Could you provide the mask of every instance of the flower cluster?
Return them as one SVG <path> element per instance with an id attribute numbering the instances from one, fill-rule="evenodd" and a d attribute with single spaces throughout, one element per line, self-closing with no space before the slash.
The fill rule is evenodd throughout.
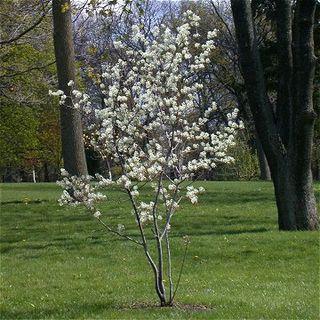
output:
<path id="1" fill-rule="evenodd" d="M 102 214 L 95 207 L 95 202 L 102 200 L 106 198 L 106 196 L 99 192 L 97 192 L 98 187 L 109 185 L 110 181 L 106 179 L 99 175 L 95 175 L 99 182 L 95 187 L 90 181 L 94 178 L 90 176 L 70 176 L 68 172 L 64 169 L 61 169 L 62 180 L 58 181 L 57 184 L 61 186 L 64 190 L 59 200 L 59 205 L 65 205 L 76 206 L 83 205 L 92 213 L 94 217 L 98 218 Z"/>
<path id="2" fill-rule="evenodd" d="M 187 186 L 186 188 L 187 190 L 186 197 L 190 199 L 191 203 L 194 204 L 198 202 L 198 194 L 201 193 L 202 193 L 206 190 L 202 187 L 196 188 L 192 186 Z"/>
<path id="3" fill-rule="evenodd" d="M 140 202 L 140 204 L 138 208 L 139 210 L 139 216 L 141 223 L 143 223 L 147 221 L 152 221 L 153 219 L 153 210 L 155 203 L 151 201 L 152 202 L 147 203 L 143 202 Z"/>
<path id="4" fill-rule="evenodd" d="M 74 81 L 70 80 L 67 85 L 71 88 L 70 96 L 67 96 L 62 90 L 59 90 L 55 91 L 49 90 L 49 95 L 51 96 L 55 96 L 59 97 L 59 104 L 62 105 L 66 105 L 66 101 L 68 97 L 70 98 L 70 104 L 67 106 L 76 110 L 79 110 L 87 114 L 91 113 L 92 111 L 92 106 L 89 95 L 85 93 L 83 93 L 75 89 L 71 90 L 74 86 Z"/>

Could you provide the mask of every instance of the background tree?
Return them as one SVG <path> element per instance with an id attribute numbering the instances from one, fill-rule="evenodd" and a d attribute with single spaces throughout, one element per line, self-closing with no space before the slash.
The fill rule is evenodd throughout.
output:
<path id="1" fill-rule="evenodd" d="M 70 0 L 53 0 L 52 4 L 54 35 L 53 35 L 59 87 L 68 97 L 65 105 L 61 106 L 60 116 L 61 120 L 62 154 L 63 152 L 64 168 L 74 175 L 87 175 L 87 168 L 84 147 L 81 117 L 79 111 L 72 108 L 71 106 L 72 87 L 68 85 L 69 81 L 75 81 L 75 58 L 73 40 L 71 8 Z"/>
<path id="2" fill-rule="evenodd" d="M 0 116 L 1 120 L 0 125 L 0 148 L 1 152 L 0 161 L 0 165 L 2 177 L 2 180 L 17 181 L 21 178 L 19 172 L 22 168 L 26 168 L 30 164 L 30 160 L 37 159 L 38 141 L 36 137 L 38 122 L 34 115 L 33 110 L 28 107 L 7 104 L 7 105 L 0 107 Z"/>
<path id="3" fill-rule="evenodd" d="M 0 14 L 1 24 L 0 57 L 1 61 L 0 74 L 0 106 L 3 117 L 1 117 L 2 152 L 1 171 L 4 181 L 30 181 L 30 167 L 35 168 L 37 180 L 43 180 L 45 171 L 48 179 L 53 180 L 57 178 L 56 171 L 61 165 L 61 152 L 59 126 L 58 102 L 48 101 L 48 91 L 55 82 L 55 76 L 54 57 L 51 33 L 52 25 L 49 14 L 50 2 L 37 0 L 27 1 L 23 0 L 13 1 L 9 0 L 0 3 Z M 25 151 L 21 152 L 21 142 L 25 145 Z M 44 137 L 50 137 L 50 140 L 45 141 Z M 27 119 L 22 119 L 23 113 Z M 13 125 L 8 125 L 10 119 Z M 15 141 L 11 146 L 10 141 Z M 30 151 L 32 150 L 32 162 Z"/>
<path id="4" fill-rule="evenodd" d="M 320 116 L 319 118 L 320 112 L 320 65 L 318 62 L 316 65 L 315 77 L 314 81 L 315 89 L 313 94 L 315 111 L 317 113 L 318 117 L 315 124 L 314 142 L 313 147 L 313 160 L 312 164 L 313 174 L 314 179 L 320 180 Z M 320 2 L 317 2 L 315 17 L 314 40 L 315 48 L 315 55 L 320 58 Z"/>
<path id="5" fill-rule="evenodd" d="M 273 180 L 278 211 L 279 229 L 284 230 L 313 230 L 318 228 L 318 221 L 311 172 L 311 154 L 313 138 L 313 131 L 316 115 L 313 109 L 312 97 L 315 62 L 313 43 L 313 29 L 316 1 L 297 1 L 294 9 L 290 0 L 280 0 L 276 2 L 277 6 L 277 35 L 278 83 L 276 100 L 273 105 L 267 93 L 265 78 L 257 43 L 250 2 L 246 0 L 232 0 L 231 2 L 239 50 L 240 60 L 251 110 L 257 131 L 269 163 Z"/>
<path id="6" fill-rule="evenodd" d="M 239 116 L 245 123 L 248 133 L 250 133 L 250 142 L 248 148 L 257 153 L 259 161 L 260 173 L 260 179 L 267 180 L 271 180 L 269 167 L 264 153 L 254 127 L 243 80 L 241 73 L 234 28 L 232 21 L 231 7 L 227 1 L 208 1 L 204 0 L 195 2 L 191 1 L 183 1 L 177 6 L 182 12 L 190 9 L 197 13 L 201 18 L 199 30 L 199 34 L 203 36 L 209 29 L 217 29 L 217 36 L 215 40 L 216 49 L 211 58 L 211 64 L 207 67 L 204 79 L 204 90 L 199 92 L 202 97 L 202 101 L 207 100 L 214 93 L 216 97 L 212 97 L 217 103 L 223 113 L 227 114 L 227 109 L 235 105 L 240 109 Z M 262 43 L 267 35 L 261 26 L 259 34 L 260 43 Z M 265 25 L 264 19 L 260 18 L 258 24 Z M 175 19 L 179 24 L 179 14 L 175 13 Z M 247 144 L 247 140 L 241 145 Z M 175 12 L 180 11 L 175 8 Z"/>

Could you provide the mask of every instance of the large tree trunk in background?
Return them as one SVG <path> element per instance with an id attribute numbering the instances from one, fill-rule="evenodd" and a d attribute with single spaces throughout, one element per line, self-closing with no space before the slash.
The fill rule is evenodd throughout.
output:
<path id="1" fill-rule="evenodd" d="M 320 162 L 318 158 L 316 162 L 316 167 L 315 167 L 313 176 L 314 180 L 315 180 L 319 181 L 320 179 Z"/>
<path id="2" fill-rule="evenodd" d="M 295 210 L 298 229 L 308 229 L 317 225 L 317 220 L 316 202 L 313 187 L 313 181 L 311 167 L 314 126 L 317 116 L 313 108 L 313 83 L 315 71 L 316 58 L 314 54 L 314 44 L 313 31 L 316 0 L 299 0 L 297 4 L 295 19 L 293 49 L 293 73 L 294 77 L 293 86 L 293 129 L 294 127 L 292 142 L 293 167 L 292 174 L 294 186 L 297 194 L 297 198 L 295 204 Z"/>
<path id="3" fill-rule="evenodd" d="M 71 7 L 70 0 L 53 0 L 52 3 L 53 10 L 54 42 L 59 88 L 68 96 L 72 96 L 72 89 L 67 85 L 70 80 L 75 81 L 75 58 L 72 31 L 72 26 Z M 72 104 L 70 98 L 66 98 L 66 103 L 60 110 L 61 125 L 62 151 L 64 163 L 64 168 L 72 175 L 87 175 L 87 167 L 84 148 L 82 124 L 80 112 L 71 108 Z"/>
<path id="4" fill-rule="evenodd" d="M 279 67 L 277 103 L 275 113 L 268 98 L 262 66 L 256 40 L 250 4 L 250 0 L 231 0 L 232 8 L 239 50 L 240 60 L 250 107 L 254 120 L 256 129 L 269 164 L 274 185 L 278 212 L 279 230 L 314 230 L 318 228 L 318 222 L 311 170 L 311 151 L 315 116 L 312 103 L 312 95 L 315 60 L 313 54 L 313 39 L 312 34 L 315 4 L 315 0 L 299 0 L 296 5 L 294 45 L 292 41 L 292 33 L 291 0 L 277 0 L 277 27 L 278 59 Z M 292 54 L 292 47 L 296 49 Z"/>
<path id="5" fill-rule="evenodd" d="M 256 142 L 257 154 L 259 163 L 260 175 L 260 180 L 270 181 L 271 179 L 271 174 L 270 170 L 265 153 L 264 154 L 263 148 L 257 134 L 256 135 Z"/>

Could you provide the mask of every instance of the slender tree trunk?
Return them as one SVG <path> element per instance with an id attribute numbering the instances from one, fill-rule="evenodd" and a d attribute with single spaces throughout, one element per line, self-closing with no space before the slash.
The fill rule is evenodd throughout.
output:
<path id="1" fill-rule="evenodd" d="M 75 59 L 72 29 L 71 7 L 70 0 L 53 0 L 52 3 L 53 10 L 54 42 L 59 88 L 69 97 L 72 95 L 72 89 L 67 85 L 70 80 L 75 81 Z M 80 112 L 72 108 L 71 98 L 67 98 L 66 103 L 60 110 L 62 143 L 62 151 L 64 163 L 64 168 L 72 175 L 87 175 L 87 168 L 84 147 L 81 117 Z"/>
<path id="2" fill-rule="evenodd" d="M 48 163 L 45 162 L 44 165 L 44 180 L 45 182 L 49 182 L 49 172 Z"/>
<path id="3" fill-rule="evenodd" d="M 36 176 L 35 167 L 33 164 L 32 169 L 32 173 L 33 183 L 34 183 L 38 182 L 36 180 Z"/>
<path id="4" fill-rule="evenodd" d="M 316 166 L 314 172 L 314 180 L 315 180 L 319 181 L 320 179 L 320 159 L 317 159 L 316 162 Z"/>
<path id="5" fill-rule="evenodd" d="M 315 0 L 301 0 L 297 2 L 295 34 L 293 44 L 291 33 L 292 27 L 291 6 L 291 0 L 280 0 L 276 1 L 278 14 L 277 25 L 278 55 L 279 67 L 277 105 L 276 112 L 274 112 L 267 94 L 263 70 L 257 45 L 250 4 L 250 0 L 231 0 L 241 65 L 245 83 L 250 107 L 261 143 L 269 163 L 275 190 L 275 194 L 278 211 L 279 230 L 314 230 L 318 228 L 318 223 L 311 171 L 311 152 L 315 115 L 312 104 L 312 87 L 314 72 L 313 40 L 312 36 Z"/>

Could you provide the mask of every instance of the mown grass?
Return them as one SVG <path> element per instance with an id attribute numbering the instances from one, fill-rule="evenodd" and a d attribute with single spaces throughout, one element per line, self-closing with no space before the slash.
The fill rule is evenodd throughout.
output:
<path id="1" fill-rule="evenodd" d="M 173 258 L 176 278 L 184 250 L 182 236 L 189 235 L 191 242 L 177 298 L 179 304 L 202 304 L 210 307 L 205 311 L 177 308 L 130 308 L 133 304 L 146 303 L 158 303 L 153 289 L 152 274 L 140 248 L 106 233 L 99 224 L 82 210 L 59 207 L 57 200 L 61 190 L 54 184 L 2 184 L 1 209 L 1 319 L 227 319 L 319 319 L 319 234 L 315 232 L 278 232 L 272 183 L 256 182 L 202 182 L 208 191 L 201 196 L 199 205 L 184 204 L 172 223 Z M 135 234 L 135 225 L 125 196 L 116 189 L 112 189 L 105 204 L 101 208 L 107 221 L 112 224 L 124 223 L 129 234 Z M 316 190 L 319 199 L 320 187 L 318 183 Z M 151 192 L 147 188 L 145 195 Z"/>

